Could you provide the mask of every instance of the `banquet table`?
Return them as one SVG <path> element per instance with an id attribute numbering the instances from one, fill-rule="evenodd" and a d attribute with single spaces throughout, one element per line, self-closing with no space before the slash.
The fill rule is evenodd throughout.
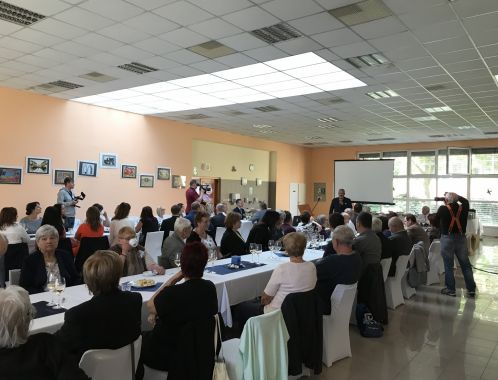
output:
<path id="1" fill-rule="evenodd" d="M 268 251 L 259 254 L 259 261 L 262 265 L 256 267 L 227 274 L 205 273 L 203 278 L 213 282 L 217 290 L 219 311 L 228 327 L 232 325 L 230 306 L 249 300 L 261 295 L 274 269 L 280 264 L 289 261 L 288 257 Z M 64 300 L 62 306 L 67 309 L 78 305 L 90 299 L 91 295 L 85 284 L 66 288 L 62 296 Z M 30 327 L 30 333 L 48 332 L 52 333 L 58 330 L 64 321 L 64 313 L 34 319 Z M 136 280 L 142 278 L 151 278 L 158 282 L 167 282 L 179 269 L 167 269 L 166 274 L 149 277 L 142 275 L 129 276 L 121 278 L 120 283 Z M 143 301 L 142 314 L 142 330 L 149 330 L 153 327 L 148 324 L 146 303 L 154 293 L 145 289 L 140 292 Z M 304 260 L 311 261 L 321 258 L 323 254 L 322 250 L 307 249 L 304 256 Z M 48 301 L 52 298 L 49 292 L 30 295 L 31 303 L 42 301 Z M 211 266 L 228 265 L 231 259 L 222 259 L 212 263 L 208 263 L 207 269 L 210 270 Z M 253 262 L 258 262 L 257 255 L 242 255 L 242 261 Z"/>

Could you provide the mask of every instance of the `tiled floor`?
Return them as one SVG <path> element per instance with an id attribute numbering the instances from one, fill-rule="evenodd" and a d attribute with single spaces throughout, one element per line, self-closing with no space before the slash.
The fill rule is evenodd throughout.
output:
<path id="1" fill-rule="evenodd" d="M 334 363 L 332 367 L 324 369 L 321 375 L 309 379 L 360 380 L 408 380 L 459 380 L 464 379 L 475 380 L 479 379 L 498 380 L 498 275 L 474 270 L 474 275 L 479 291 L 477 299 L 468 299 L 463 296 L 465 289 L 462 274 L 457 270 L 457 298 L 439 295 L 441 286 L 426 286 L 418 290 L 416 295 L 394 311 L 389 311 L 390 320 L 382 338 L 362 338 L 356 327 L 350 326 L 352 357 Z M 498 238 L 484 238 L 478 254 L 472 257 L 472 262 L 479 268 L 498 273 Z"/>

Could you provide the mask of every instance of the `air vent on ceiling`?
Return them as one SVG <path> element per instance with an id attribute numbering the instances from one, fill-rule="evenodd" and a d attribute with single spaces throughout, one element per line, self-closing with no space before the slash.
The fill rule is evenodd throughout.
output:
<path id="1" fill-rule="evenodd" d="M 84 86 L 75 83 L 59 80 L 57 81 L 49 82 L 48 84 L 58 87 L 61 87 L 67 89 L 73 89 L 82 87 Z"/>
<path id="2" fill-rule="evenodd" d="M 374 138 L 372 139 L 367 139 L 367 141 L 372 141 L 370 142 L 379 141 L 388 141 L 395 140 L 395 138 Z"/>
<path id="3" fill-rule="evenodd" d="M 429 137 L 434 138 L 442 138 L 446 136 L 441 134 L 437 134 L 435 135 L 429 135 Z"/>
<path id="4" fill-rule="evenodd" d="M 254 128 L 261 129 L 272 128 L 272 126 L 267 124 L 254 124 L 253 126 Z"/>
<path id="5" fill-rule="evenodd" d="M 60 80 L 55 81 L 34 86 L 28 88 L 28 90 L 44 93 L 55 93 L 73 89 L 79 88 L 84 86 L 78 84 Z"/>
<path id="6" fill-rule="evenodd" d="M 460 137 L 465 136 L 462 134 L 453 133 L 451 134 L 441 134 L 429 135 L 429 137 L 434 138 L 447 138 L 456 137 Z"/>
<path id="7" fill-rule="evenodd" d="M 482 132 L 486 135 L 498 135 L 498 131 L 489 131 L 487 132 Z"/>
<path id="8" fill-rule="evenodd" d="M 347 102 L 343 99 L 339 97 L 332 97 L 330 98 L 316 99 L 316 103 L 317 102 L 323 105 L 331 105 L 343 103 Z"/>
<path id="9" fill-rule="evenodd" d="M 320 136 L 307 136 L 306 135 L 305 140 L 321 140 L 324 138 Z"/>
<path id="10" fill-rule="evenodd" d="M 262 107 L 257 107 L 253 109 L 260 111 L 261 112 L 272 112 L 281 110 L 281 109 L 274 106 L 260 106 Z"/>
<path id="11" fill-rule="evenodd" d="M 365 55 L 354 57 L 347 58 L 346 61 L 358 68 L 370 67 L 390 63 L 388 59 L 378 52 L 373 54 Z"/>
<path id="12" fill-rule="evenodd" d="M 325 123 L 335 122 L 339 121 L 339 119 L 332 117 L 322 117 L 324 118 L 320 118 L 316 119 L 320 122 Z"/>
<path id="13" fill-rule="evenodd" d="M 427 86 L 424 88 L 428 91 L 436 91 L 448 89 L 447 88 L 445 85 L 440 84 L 436 84 L 436 85 Z"/>
<path id="14" fill-rule="evenodd" d="M 0 0 L 0 19 L 9 22 L 19 25 L 26 26 L 30 25 L 46 18 L 46 16 L 31 11 L 8 3 Z"/>
<path id="15" fill-rule="evenodd" d="M 297 38 L 303 36 L 297 30 L 286 23 L 283 22 L 281 23 L 259 29 L 254 30 L 250 32 L 253 36 L 270 44 L 272 44 Z"/>
<path id="16" fill-rule="evenodd" d="M 237 116 L 243 115 L 247 114 L 241 111 L 233 110 L 229 110 L 231 111 L 220 112 L 223 114 L 229 116 Z"/>
<path id="17" fill-rule="evenodd" d="M 178 118 L 185 120 L 189 120 L 204 119 L 209 118 L 211 117 L 204 114 L 190 114 L 188 115 L 178 116 Z"/>
<path id="18" fill-rule="evenodd" d="M 107 75 L 97 72 L 89 72 L 91 73 L 84 74 L 79 76 L 79 77 L 102 83 L 108 82 L 111 81 L 118 79 L 117 78 Z"/>
<path id="19" fill-rule="evenodd" d="M 391 10 L 380 0 L 365 0 L 349 5 L 330 10 L 329 11 L 330 14 L 335 17 L 348 26 L 353 26 L 384 18 L 392 15 Z"/>
<path id="20" fill-rule="evenodd" d="M 188 48 L 188 50 L 201 55 L 207 58 L 213 59 L 236 53 L 235 50 L 214 40 L 197 45 Z"/>
<path id="21" fill-rule="evenodd" d="M 139 63 L 135 62 L 130 63 L 117 66 L 118 68 L 132 72 L 139 74 L 142 74 L 151 72 L 158 71 L 158 69 Z"/>

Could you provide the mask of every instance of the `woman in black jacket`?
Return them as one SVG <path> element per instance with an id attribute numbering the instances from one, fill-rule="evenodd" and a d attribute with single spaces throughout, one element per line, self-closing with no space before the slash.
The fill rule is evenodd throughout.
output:
<path id="1" fill-rule="evenodd" d="M 241 214 L 236 212 L 230 212 L 227 216 L 225 220 L 226 231 L 224 233 L 221 240 L 220 247 L 221 253 L 225 259 L 234 255 L 243 255 L 249 253 L 244 239 L 238 231 L 241 226 Z"/>
<path id="2" fill-rule="evenodd" d="M 250 232 L 246 244 L 248 248 L 250 243 L 254 243 L 261 244 L 264 252 L 269 250 L 268 244 L 269 240 L 272 240 L 272 237 L 275 231 L 275 227 L 280 220 L 280 215 L 277 211 L 267 210 L 263 216 L 260 222 L 254 225 Z"/>

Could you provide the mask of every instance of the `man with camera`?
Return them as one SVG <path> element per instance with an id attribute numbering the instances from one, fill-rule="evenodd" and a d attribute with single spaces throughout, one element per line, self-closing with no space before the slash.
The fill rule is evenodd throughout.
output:
<path id="1" fill-rule="evenodd" d="M 187 215 L 190 212 L 192 203 L 197 201 L 201 202 L 203 197 L 202 194 L 198 194 L 196 190 L 198 186 L 197 180 L 193 179 L 191 179 L 189 186 L 189 187 L 186 191 L 186 211 Z"/>
<path id="2" fill-rule="evenodd" d="M 460 265 L 464 278 L 467 291 L 467 297 L 474 298 L 476 293 L 476 285 L 473 276 L 472 267 L 469 260 L 468 255 L 466 236 L 466 229 L 469 207 L 469 203 L 467 199 L 452 192 L 448 192 L 444 197 L 436 197 L 435 201 L 442 201 L 446 204 L 440 206 L 437 212 L 437 216 L 440 222 L 441 238 L 441 253 L 443 258 L 445 269 L 445 288 L 441 290 L 441 294 L 455 297 L 456 293 L 454 273 L 453 269 L 454 265 L 454 256 L 456 255 Z"/>
<path id="3" fill-rule="evenodd" d="M 64 180 L 64 187 L 60 189 L 57 195 L 57 203 L 64 206 L 65 226 L 66 231 L 73 228 L 75 220 L 76 205 L 78 201 L 72 192 L 72 190 L 74 187 L 74 182 L 72 178 L 66 177 Z"/>

